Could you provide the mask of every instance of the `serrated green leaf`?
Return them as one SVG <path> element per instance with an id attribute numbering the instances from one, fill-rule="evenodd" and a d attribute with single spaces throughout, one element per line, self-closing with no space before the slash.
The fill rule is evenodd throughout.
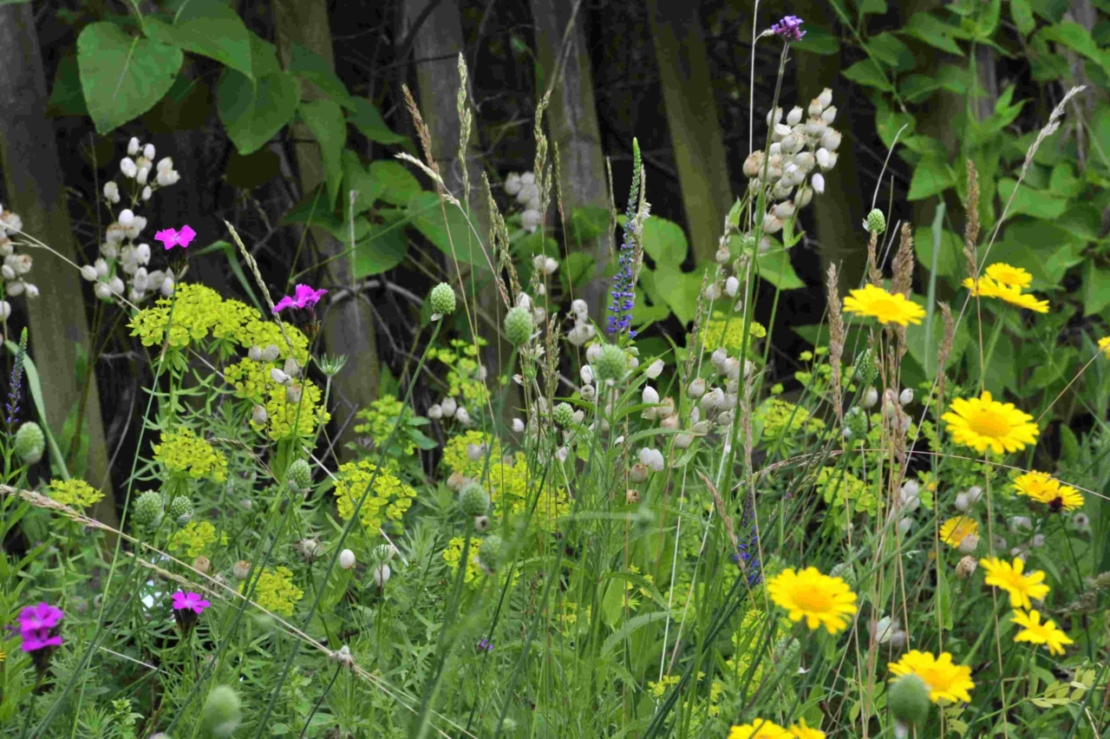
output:
<path id="1" fill-rule="evenodd" d="M 483 265 L 487 264 L 482 248 L 477 236 L 472 232 L 466 216 L 459 208 L 449 203 L 441 204 L 439 196 L 435 193 L 421 191 L 410 199 L 406 207 L 410 224 L 451 260 L 456 259 L 461 262 L 473 265 Z"/>
<path id="2" fill-rule="evenodd" d="M 892 33 L 886 32 L 878 34 L 867 41 L 865 45 L 871 56 L 892 68 L 897 72 L 911 70 L 914 66 L 914 56 L 907 46 Z"/>
<path id="3" fill-rule="evenodd" d="M 924 156 L 915 167 L 907 199 L 911 201 L 924 199 L 938 194 L 951 187 L 955 187 L 956 181 L 954 172 L 947 162 L 935 156 Z"/>
<path id="4" fill-rule="evenodd" d="M 892 90 L 890 82 L 876 62 L 871 59 L 865 59 L 854 64 L 841 72 L 843 76 L 860 85 L 874 88 L 887 92 Z"/>
<path id="5" fill-rule="evenodd" d="M 346 144 L 347 128 L 343 112 L 338 103 L 329 99 L 301 102 L 299 109 L 300 115 L 319 143 L 325 171 L 328 194 L 328 209 L 334 208 L 343 176 L 343 171 L 341 155 Z"/>
<path id="6" fill-rule="evenodd" d="M 900 32 L 909 35 L 931 46 L 956 55 L 962 56 L 965 54 L 953 38 L 953 35 L 959 33 L 959 29 L 945 23 L 929 13 L 919 12 L 913 15 Z"/>
<path id="7" fill-rule="evenodd" d="M 1011 17 L 1015 25 L 1023 36 L 1028 36 L 1034 29 L 1036 24 L 1030 4 L 1028 0 L 1010 0 Z"/>
<path id="8" fill-rule="evenodd" d="M 300 86 L 295 77 L 284 72 L 271 73 L 254 80 L 232 69 L 226 69 L 217 87 L 217 111 L 232 141 L 241 154 L 249 154 L 259 149 L 271 140 L 293 117 L 300 101 Z"/>
<path id="9" fill-rule="evenodd" d="M 420 184 L 414 175 L 399 162 L 391 159 L 373 161 L 368 169 L 377 189 L 377 197 L 389 204 L 401 206 L 407 205 L 413 197 L 422 192 Z"/>
<path id="10" fill-rule="evenodd" d="M 141 115 L 156 105 L 172 86 L 183 61 L 181 49 L 149 39 L 130 36 L 112 22 L 96 22 L 85 27 L 78 38 L 78 63 L 82 88 L 89 112 L 99 133 L 105 134 Z"/>
<path id="11" fill-rule="evenodd" d="M 223 0 L 189 0 L 176 15 L 171 26 L 156 16 L 148 16 L 144 22 L 144 33 L 151 38 L 215 60 L 250 77 L 255 77 L 250 33 L 238 14 Z"/>
<path id="12" fill-rule="evenodd" d="M 1004 178 L 998 181 L 998 192 L 1003 203 L 1009 202 L 1012 193 L 1014 197 L 1009 210 L 1010 215 L 1024 214 L 1047 220 L 1052 220 L 1062 215 L 1068 207 L 1067 198 L 1056 197 L 1053 192 L 1034 190 L 1024 186 L 1015 190 L 1017 182 L 1009 178 Z"/>

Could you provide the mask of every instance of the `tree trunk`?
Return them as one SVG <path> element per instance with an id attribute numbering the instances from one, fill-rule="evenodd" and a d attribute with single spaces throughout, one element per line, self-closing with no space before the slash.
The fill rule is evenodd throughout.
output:
<path id="1" fill-rule="evenodd" d="M 648 0 L 647 4 L 657 64 L 659 68 L 668 123 L 678 171 L 689 234 L 694 253 L 698 261 L 713 259 L 733 198 L 721 126 L 719 121 L 696 1 Z"/>
<path id="2" fill-rule="evenodd" d="M 583 25 L 585 11 L 581 7 L 574 18 L 574 26 L 567 32 L 567 24 L 571 22 L 576 0 L 532 0 L 531 5 L 536 31 L 537 54 L 546 81 L 559 72 L 547 113 L 552 140 L 558 145 L 561 180 L 560 185 L 565 213 L 568 219 L 576 207 L 594 207 L 607 211 L 610 205 L 605 164 L 595 105 L 592 75 Z M 596 262 L 593 277 L 587 286 L 573 285 L 576 295 L 584 295 L 592 314 L 600 320 L 604 307 L 605 284 L 600 278 L 610 259 L 608 235 L 597 236 L 588 243 L 576 243 L 571 232 L 564 234 L 567 244 L 588 252 Z M 559 63 L 561 58 L 565 60 L 560 74 Z M 564 37 L 568 48 L 562 48 Z"/>
<path id="3" fill-rule="evenodd" d="M 335 441 L 339 456 L 347 457 L 346 443 L 355 439 L 354 424 L 350 416 L 377 398 L 380 374 L 373 312 L 370 303 L 359 296 L 355 285 L 350 254 L 345 254 L 348 247 L 320 228 L 311 228 L 308 235 L 319 247 L 321 256 L 327 260 L 326 283 L 332 290 L 333 300 L 323 314 L 325 348 L 330 354 L 347 354 L 348 360 L 333 382 L 336 399 L 335 407 L 339 432 Z M 334 69 L 334 55 L 328 20 L 326 0 L 274 0 L 274 12 L 278 51 L 284 65 L 288 65 L 295 42 L 321 56 Z M 307 192 L 325 182 L 325 171 L 319 146 L 305 124 L 297 122 L 291 126 L 296 143 L 294 147 L 302 192 Z M 317 91 L 306 89 L 305 96 L 311 98 Z"/>
<path id="4" fill-rule="evenodd" d="M 857 125 L 872 126 L 871 121 L 854 121 L 856 114 L 848 103 L 845 84 L 839 73 L 844 67 L 839 56 L 823 56 L 808 52 L 795 50 L 791 54 L 795 64 L 798 95 L 795 104 L 806 110 L 810 100 L 827 87 L 834 91 L 834 104 L 838 109 L 835 127 L 850 137 L 839 150 L 837 166 L 825 177 L 830 184 L 823 194 L 815 196 L 812 202 L 812 215 L 807 214 L 816 225 L 815 234 L 822 261 L 822 274 L 826 273 L 830 264 L 837 263 L 843 289 L 855 288 L 861 283 L 866 267 L 866 235 L 859 225 L 869 211 L 873 192 L 865 191 L 860 175 L 857 143 L 853 134 Z M 822 0 L 808 0 L 794 5 L 794 12 L 824 28 L 835 28 L 837 21 L 835 12 Z M 763 120 L 770 102 L 756 111 L 755 120 Z M 876 205 L 886 211 L 886 202 L 881 202 Z"/>
<path id="5" fill-rule="evenodd" d="M 76 257 L 53 126 L 44 123 L 47 97 L 46 80 L 30 3 L 0 6 L 0 158 L 11 209 L 22 217 L 24 230 L 44 242 L 71 261 Z M 30 344 L 42 385 L 48 425 L 59 433 L 71 409 L 78 406 L 85 391 L 84 428 L 76 431 L 73 444 L 78 444 L 82 430 L 89 436 L 86 478 L 92 485 L 111 491 L 108 449 L 104 434 L 99 396 L 94 366 L 84 388 L 77 378 L 78 345 L 88 346 L 89 332 L 80 276 L 77 270 L 44 250 L 35 250 L 32 280 L 41 290 L 42 298 L 27 301 Z M 94 508 L 95 517 L 113 526 L 118 522 L 111 494 Z M 24 408 L 31 405 L 25 395 Z"/>

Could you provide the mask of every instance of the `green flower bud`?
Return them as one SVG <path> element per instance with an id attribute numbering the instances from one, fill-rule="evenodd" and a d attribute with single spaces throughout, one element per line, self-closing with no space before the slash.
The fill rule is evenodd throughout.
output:
<path id="1" fill-rule="evenodd" d="M 312 484 L 312 471 L 310 466 L 306 460 L 298 459 L 293 462 L 289 467 L 287 471 L 287 479 L 290 487 L 294 492 L 307 493 L 310 491 Z"/>
<path id="2" fill-rule="evenodd" d="M 898 678 L 889 688 L 887 702 L 893 716 L 902 723 L 908 726 L 919 726 L 926 720 L 930 707 L 929 688 L 920 676 L 911 673 Z"/>
<path id="3" fill-rule="evenodd" d="M 174 498 L 169 506 L 168 511 L 171 519 L 181 525 L 187 524 L 193 515 L 193 505 L 189 497 L 182 495 Z"/>
<path id="4" fill-rule="evenodd" d="M 845 414 L 844 423 L 844 427 L 846 431 L 850 432 L 849 440 L 859 441 L 866 438 L 868 430 L 868 420 L 866 414 L 861 411 L 858 407 L 853 407 Z"/>
<path id="5" fill-rule="evenodd" d="M 556 425 L 563 428 L 569 427 L 573 422 L 574 411 L 572 407 L 569 403 L 564 402 L 557 405 L 554 409 L 552 416 Z"/>
<path id="6" fill-rule="evenodd" d="M 866 388 L 874 383 L 878 373 L 874 361 L 872 353 L 870 349 L 866 349 L 858 355 L 855 364 L 856 372 L 860 379 L 862 386 Z"/>
<path id="7" fill-rule="evenodd" d="M 882 211 L 876 208 L 870 211 L 865 222 L 866 229 L 871 233 L 880 234 L 884 233 L 886 228 L 886 222 Z"/>
<path id="8" fill-rule="evenodd" d="M 14 442 L 14 450 L 17 457 L 25 464 L 30 465 L 35 464 L 41 460 L 45 449 L 45 436 L 40 426 L 34 422 L 26 422 L 20 426 L 15 435 Z"/>
<path id="9" fill-rule="evenodd" d="M 605 344 L 592 365 L 595 376 L 600 384 L 609 381 L 618 381 L 624 376 L 627 366 L 627 361 L 624 351 L 617 346 L 610 344 Z"/>
<path id="10" fill-rule="evenodd" d="M 476 483 L 471 483 L 462 489 L 459 495 L 459 504 L 460 508 L 466 515 L 473 516 L 479 516 L 486 513 L 490 503 L 490 499 L 488 494 L 480 484 Z"/>
<path id="11" fill-rule="evenodd" d="M 456 297 L 452 288 L 446 283 L 440 283 L 432 289 L 430 297 L 431 306 L 434 313 L 442 315 L 450 315 L 455 311 L 456 305 Z"/>
<path id="12" fill-rule="evenodd" d="M 503 562 L 506 552 L 506 547 L 504 541 L 500 536 L 495 535 L 491 535 L 483 539 L 479 549 L 478 558 L 480 565 L 490 572 L 497 572 Z"/>
<path id="13" fill-rule="evenodd" d="M 139 496 L 134 506 L 132 517 L 137 526 L 147 528 L 155 528 L 160 524 L 164 514 L 164 497 L 160 492 L 148 491 Z"/>
<path id="14" fill-rule="evenodd" d="M 217 686 L 209 693 L 202 709 L 201 722 L 202 729 L 217 737 L 228 737 L 234 732 L 241 722 L 241 704 L 239 696 L 235 690 L 227 686 Z"/>
<path id="15" fill-rule="evenodd" d="M 507 313 L 504 320 L 504 330 L 508 341 L 515 346 L 522 346 L 528 342 L 533 332 L 533 320 L 530 312 L 522 307 L 515 307 Z"/>

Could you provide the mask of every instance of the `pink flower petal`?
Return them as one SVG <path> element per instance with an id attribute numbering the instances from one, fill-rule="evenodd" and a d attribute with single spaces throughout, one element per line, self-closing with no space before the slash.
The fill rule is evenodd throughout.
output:
<path id="1" fill-rule="evenodd" d="M 188 225 L 184 225 L 181 230 L 177 235 L 177 243 L 184 248 L 187 248 L 196 236 L 196 232 Z"/>
<path id="2" fill-rule="evenodd" d="M 163 243 L 166 250 L 168 250 L 177 244 L 178 235 L 176 229 L 171 228 L 156 232 L 154 239 Z"/>

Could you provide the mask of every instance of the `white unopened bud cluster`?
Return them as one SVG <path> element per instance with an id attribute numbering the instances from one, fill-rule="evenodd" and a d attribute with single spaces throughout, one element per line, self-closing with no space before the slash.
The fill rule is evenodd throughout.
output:
<path id="1" fill-rule="evenodd" d="M 869 633 L 873 642 L 878 645 L 888 645 L 895 649 L 900 649 L 905 646 L 907 639 L 907 633 L 901 628 L 900 621 L 896 618 L 884 617 L 878 620 L 870 620 L 869 625 Z"/>
<path id="2" fill-rule="evenodd" d="M 541 194 L 533 172 L 526 172 L 522 174 L 510 173 L 504 183 L 504 189 L 507 194 L 514 197 L 518 203 L 524 207 L 521 217 L 523 229 L 529 233 L 535 232 L 542 220 L 542 209 Z"/>
<path id="3" fill-rule="evenodd" d="M 898 523 L 898 531 L 903 536 L 908 535 L 912 529 L 914 522 L 912 515 L 921 506 L 920 493 L 920 483 L 914 479 L 909 479 L 904 481 L 897 494 L 897 505 L 892 508 L 890 513 L 891 521 L 895 517 L 900 517 Z"/>
<path id="4" fill-rule="evenodd" d="M 433 404 L 428 410 L 428 417 L 433 420 L 448 421 L 453 419 L 463 426 L 468 426 L 471 421 L 469 414 L 466 408 L 457 402 L 455 398 L 451 396 L 447 396 L 437 404 Z M 479 368 L 480 371 L 485 368 Z"/>
<path id="5" fill-rule="evenodd" d="M 568 341 L 575 346 L 583 346 L 596 336 L 596 329 L 589 319 L 587 303 L 581 299 L 576 299 L 572 303 L 568 317 L 574 321 L 574 326 L 566 334 Z"/>
<path id="6" fill-rule="evenodd" d="M 983 491 L 981 487 L 977 486 L 972 486 L 966 491 L 958 493 L 955 498 L 955 508 L 962 513 L 966 513 L 978 502 L 982 495 Z"/>
<path id="7" fill-rule="evenodd" d="M 106 229 L 105 238 L 99 248 L 99 257 L 94 264 L 80 267 L 83 278 L 94 283 L 94 291 L 99 299 L 108 300 L 126 293 L 131 303 L 138 303 L 153 293 L 169 298 L 175 290 L 175 277 L 171 269 L 147 271 L 152 254 L 150 244 L 137 242 L 148 223 L 147 218 L 134 212 L 138 207 L 147 202 L 158 189 L 176 184 L 181 179 L 170 157 L 164 157 L 155 163 L 156 152 L 153 144 L 143 144 L 134 136 L 127 146 L 127 155 L 120 162 L 120 172 L 132 191 L 128 194 L 121 193 L 120 185 L 113 181 L 106 182 L 102 189 L 102 197 L 109 210 L 114 213 L 126 196 L 129 202 L 116 212 L 115 219 Z"/>
<path id="8" fill-rule="evenodd" d="M 39 288 L 25 280 L 32 267 L 33 260 L 30 254 L 15 253 L 16 242 L 10 238 L 21 233 L 23 224 L 19 215 L 5 210 L 0 204 L 0 255 L 4 259 L 0 268 L 4 285 L 3 295 L 13 297 L 25 295 L 29 298 L 39 297 Z M 6 301 L 0 301 L 0 320 L 7 320 L 12 308 Z"/>
<path id="9" fill-rule="evenodd" d="M 823 173 L 836 166 L 837 152 L 843 136 L 832 126 L 837 114 L 837 108 L 831 105 L 832 90 L 826 87 L 822 93 L 809 104 L 807 117 L 801 108 L 796 106 L 785 115 L 780 107 L 767 114 L 767 122 L 771 130 L 771 143 L 766 158 L 762 150 L 751 153 L 744 163 L 743 171 L 750 181 L 750 187 L 756 191 L 765 187 L 769 193 L 771 205 L 769 211 L 764 214 L 763 229 L 765 233 L 776 234 L 796 212 L 810 203 L 815 192 L 821 195 L 826 187 Z"/>

